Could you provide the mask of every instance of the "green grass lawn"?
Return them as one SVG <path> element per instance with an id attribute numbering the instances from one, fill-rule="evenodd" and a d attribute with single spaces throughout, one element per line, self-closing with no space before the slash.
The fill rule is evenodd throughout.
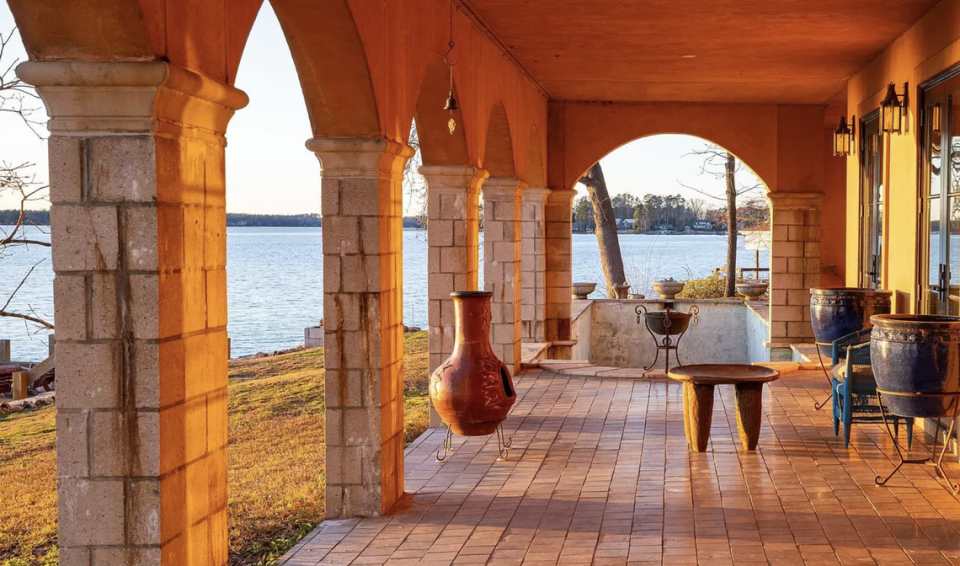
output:
<path id="1" fill-rule="evenodd" d="M 322 349 L 312 349 L 270 358 L 232 361 L 230 366 L 229 407 L 229 533 L 232 566 L 270 565 L 322 519 L 324 470 L 323 447 L 324 373 Z M 57 564 L 56 535 L 55 407 L 46 407 L 0 417 L 0 528 L 0 566 L 48 566 Z M 427 332 L 418 332 L 405 335 L 405 432 L 408 443 L 427 428 L 428 416 L 427 386 L 428 378 Z"/>

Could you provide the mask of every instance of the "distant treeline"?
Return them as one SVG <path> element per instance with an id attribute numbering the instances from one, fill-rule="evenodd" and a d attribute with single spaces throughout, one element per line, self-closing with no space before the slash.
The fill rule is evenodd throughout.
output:
<path id="1" fill-rule="evenodd" d="M 253 214 L 227 213 L 227 226 L 281 227 L 317 227 L 321 226 L 321 217 L 317 214 L 283 215 Z"/>
<path id="2" fill-rule="evenodd" d="M 227 213 L 227 226 L 274 227 L 321 227 L 321 218 L 319 214 L 279 215 L 257 214 Z M 50 211 L 27 211 L 26 224 L 49 225 L 50 221 Z M 20 213 L 16 210 L 0 210 L 0 225 L 11 225 L 16 223 Z M 404 217 L 403 222 L 404 228 L 420 228 L 419 220 L 414 217 Z"/>

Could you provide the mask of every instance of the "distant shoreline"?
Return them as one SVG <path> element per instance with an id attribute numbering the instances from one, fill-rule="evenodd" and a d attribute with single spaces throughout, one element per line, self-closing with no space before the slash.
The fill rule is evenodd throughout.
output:
<path id="1" fill-rule="evenodd" d="M 227 213 L 226 223 L 227 227 L 322 227 L 322 220 L 319 214 L 279 215 L 239 213 Z M 50 220 L 50 211 L 28 211 L 26 220 L 28 224 L 39 226 L 49 226 Z M 10 226 L 15 224 L 19 216 L 19 210 L 0 210 L 0 225 Z M 403 228 L 420 228 L 420 223 L 416 217 L 403 217 Z"/>

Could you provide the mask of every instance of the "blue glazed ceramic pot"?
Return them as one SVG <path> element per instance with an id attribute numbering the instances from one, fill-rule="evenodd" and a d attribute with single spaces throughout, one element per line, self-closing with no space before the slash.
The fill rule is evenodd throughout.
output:
<path id="1" fill-rule="evenodd" d="M 888 291 L 863 288 L 812 288 L 810 302 L 811 322 L 816 342 L 830 343 L 841 337 L 870 327 L 870 317 L 875 314 L 890 313 L 892 292 Z M 826 356 L 832 356 L 831 346 L 821 346 L 821 353 Z"/>
<path id="2" fill-rule="evenodd" d="M 871 336 L 871 361 L 878 389 L 888 392 L 882 395 L 884 404 L 894 414 L 906 417 L 935 418 L 952 415 L 954 398 L 947 396 L 920 397 L 916 394 L 939 394 L 960 393 L 960 317 L 931 315 L 896 315 L 884 314 L 872 316 L 873 329 Z"/>

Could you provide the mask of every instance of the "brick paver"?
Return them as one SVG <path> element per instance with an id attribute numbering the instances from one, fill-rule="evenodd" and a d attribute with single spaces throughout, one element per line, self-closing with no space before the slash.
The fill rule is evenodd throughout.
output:
<path id="1" fill-rule="evenodd" d="M 515 381 L 521 397 L 504 426 L 514 441 L 508 460 L 496 461 L 496 437 L 455 438 L 455 451 L 441 464 L 433 456 L 443 433 L 430 430 L 406 452 L 406 487 L 413 497 L 410 507 L 385 518 L 326 521 L 286 555 L 285 566 L 313 566 L 317 564 L 605 564 L 734 565 L 771 564 L 960 564 L 960 502 L 936 482 L 928 466 L 908 466 L 885 487 L 874 486 L 874 477 L 891 469 L 890 442 L 878 425 L 859 425 L 848 450 L 833 434 L 829 412 L 812 409 L 825 392 L 823 376 L 816 372 L 793 372 L 764 390 L 764 424 L 756 453 L 742 451 L 738 440 L 732 387 L 718 387 L 710 449 L 700 454 L 688 451 L 683 432 L 681 386 L 666 381 L 575 377 L 530 370 Z"/>

